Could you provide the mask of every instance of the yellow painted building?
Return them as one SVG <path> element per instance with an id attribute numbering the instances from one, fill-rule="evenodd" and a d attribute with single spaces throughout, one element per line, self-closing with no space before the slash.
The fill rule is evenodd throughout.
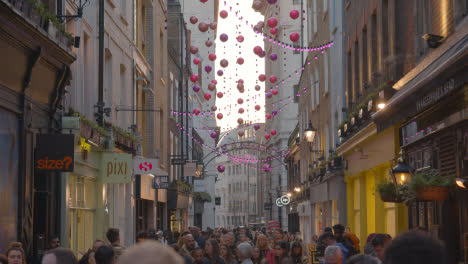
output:
<path id="1" fill-rule="evenodd" d="M 347 194 L 347 223 L 350 227 L 352 232 L 356 234 L 360 240 L 361 251 L 363 250 L 367 237 L 371 233 L 387 233 L 394 237 L 398 234 L 408 229 L 408 211 L 406 205 L 402 203 L 386 203 L 382 202 L 376 190 L 376 185 L 387 178 L 391 178 L 390 170 L 394 165 L 399 152 L 398 126 L 391 127 L 377 134 L 375 123 L 371 123 L 342 143 L 336 153 L 344 158 L 345 166 L 345 178 Z"/>

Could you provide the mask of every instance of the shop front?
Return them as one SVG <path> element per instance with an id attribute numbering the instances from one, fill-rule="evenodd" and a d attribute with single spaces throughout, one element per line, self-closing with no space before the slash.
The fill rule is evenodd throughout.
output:
<path id="1" fill-rule="evenodd" d="M 184 184 L 174 184 L 167 190 L 167 199 L 168 217 L 169 227 L 172 232 L 177 231 L 182 232 L 188 229 L 188 210 L 192 205 L 192 200 L 190 187 L 189 187 Z"/>
<path id="2" fill-rule="evenodd" d="M 135 176 L 135 193 L 136 211 L 135 220 L 136 234 L 149 229 L 155 229 L 156 226 L 155 221 L 156 206 L 155 201 L 155 190 L 153 187 L 154 175 L 150 174 L 139 174 Z"/>

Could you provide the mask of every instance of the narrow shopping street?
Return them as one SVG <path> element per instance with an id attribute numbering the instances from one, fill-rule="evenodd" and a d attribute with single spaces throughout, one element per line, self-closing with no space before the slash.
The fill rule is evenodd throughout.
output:
<path id="1" fill-rule="evenodd" d="M 383 264 L 468 264 L 468 0 L 35 0 L 0 0 L 0 264 L 126 264 L 176 263 L 197 264 Z"/>

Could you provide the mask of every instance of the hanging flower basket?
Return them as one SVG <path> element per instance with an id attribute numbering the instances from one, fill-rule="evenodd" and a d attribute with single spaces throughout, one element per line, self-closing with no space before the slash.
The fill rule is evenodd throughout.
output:
<path id="1" fill-rule="evenodd" d="M 383 193 L 381 192 L 379 193 L 382 201 L 384 202 L 395 203 L 399 203 L 403 202 L 403 200 L 402 198 L 397 196 L 396 194 L 392 193 Z"/>
<path id="2" fill-rule="evenodd" d="M 427 186 L 425 187 L 420 187 L 416 188 L 415 193 L 416 191 L 416 200 L 419 201 L 441 201 L 446 200 L 448 199 L 449 189 L 448 187 L 440 186 Z"/>

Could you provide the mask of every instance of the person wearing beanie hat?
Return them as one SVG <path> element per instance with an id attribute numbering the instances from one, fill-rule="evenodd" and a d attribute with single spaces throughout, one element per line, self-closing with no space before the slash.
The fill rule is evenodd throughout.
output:
<path id="1" fill-rule="evenodd" d="M 167 245 L 168 243 L 168 242 L 164 236 L 164 235 L 163 231 L 159 230 L 156 234 L 157 238 L 157 240 L 163 244 L 163 245 Z"/>

